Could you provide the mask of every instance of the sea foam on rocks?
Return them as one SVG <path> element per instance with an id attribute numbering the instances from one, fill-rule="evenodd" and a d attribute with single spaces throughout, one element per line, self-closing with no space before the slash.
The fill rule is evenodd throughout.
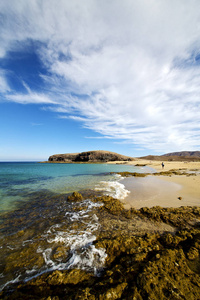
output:
<path id="1" fill-rule="evenodd" d="M 130 192 L 130 191 L 127 190 L 123 184 L 118 182 L 124 178 L 120 175 L 116 174 L 115 176 L 116 180 L 114 181 L 101 181 L 97 186 L 96 184 L 95 190 L 98 191 L 103 191 L 105 195 L 112 196 L 110 197 L 116 198 L 120 200 L 122 200 L 127 197 Z"/>

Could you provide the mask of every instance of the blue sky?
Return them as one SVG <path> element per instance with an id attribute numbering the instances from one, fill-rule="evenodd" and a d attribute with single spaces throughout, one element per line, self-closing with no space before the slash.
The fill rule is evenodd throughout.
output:
<path id="1" fill-rule="evenodd" d="M 166 0 L 161 1 L 155 0 L 113 0 L 109 1 L 85 0 L 66 1 L 62 0 L 13 0 L 11 1 L 0 1 L 0 153 L 0 161 L 17 160 L 46 160 L 50 154 L 76 152 L 91 150 L 108 150 L 131 156 L 140 156 L 150 154 L 161 154 L 169 152 L 187 150 L 200 150 L 200 5 L 200 1 Z"/>

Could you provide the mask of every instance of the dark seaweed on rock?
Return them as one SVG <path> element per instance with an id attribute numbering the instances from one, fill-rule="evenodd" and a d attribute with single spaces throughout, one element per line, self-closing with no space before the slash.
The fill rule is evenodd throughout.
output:
<path id="1" fill-rule="evenodd" d="M 68 201 L 82 201 L 83 199 L 83 198 L 82 194 L 81 194 L 77 192 L 73 192 L 71 196 L 70 194 L 67 198 Z"/>
<path id="2" fill-rule="evenodd" d="M 117 172 L 117 174 L 121 175 L 123 177 L 132 177 L 130 176 L 137 177 L 145 177 L 152 174 L 148 173 L 144 173 L 130 172 L 126 171 L 124 172 Z M 111 172 L 111 174 L 116 174 L 115 172 Z"/>
<path id="3" fill-rule="evenodd" d="M 102 196 L 100 197 L 94 197 L 93 201 L 97 201 L 103 203 L 97 214 L 101 224 L 101 228 L 97 236 L 95 243 L 95 248 L 105 248 L 107 255 L 105 268 L 100 277 L 96 277 L 87 271 L 76 269 L 60 271 L 55 271 L 41 275 L 25 283 L 21 283 L 11 288 L 4 289 L 0 296 L 3 299 L 52 299 L 56 300 L 63 299 L 88 299 L 92 300 L 121 299 L 133 299 L 140 300 L 147 299 L 162 300 L 175 299 L 195 300 L 200 299 L 200 207 L 163 208 L 159 207 L 125 210 L 120 201 L 109 196 Z M 152 224 L 154 229 L 148 228 L 143 230 L 135 225 L 137 222 L 144 224 Z M 160 229 L 163 224 L 169 224 L 170 231 L 164 231 Z M 78 197 L 80 201 L 82 197 Z"/>
<path id="4" fill-rule="evenodd" d="M 170 169 L 172 170 L 166 171 L 157 172 L 151 173 L 147 173 L 129 172 L 128 171 L 122 172 L 116 172 L 123 177 L 145 177 L 150 175 L 153 176 L 168 176 L 177 175 L 196 176 L 196 173 L 190 173 L 183 171 L 186 169 L 178 170 Z M 113 172 L 112 172 L 110 173 L 113 174 L 117 174 Z"/>

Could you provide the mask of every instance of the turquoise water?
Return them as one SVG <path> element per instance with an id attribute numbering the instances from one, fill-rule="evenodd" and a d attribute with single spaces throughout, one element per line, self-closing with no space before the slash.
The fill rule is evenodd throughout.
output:
<path id="1" fill-rule="evenodd" d="M 111 172 L 119 172 L 124 171 L 135 172 L 133 171 L 141 172 L 142 170 L 133 166 L 128 165 L 94 164 L 44 164 L 33 162 L 34 163 L 20 162 L 2 162 L 0 165 L 0 212 L 15 209 L 21 201 L 31 201 L 31 196 L 33 192 L 37 192 L 46 191 L 58 194 L 63 193 L 67 193 L 75 191 L 80 191 L 84 189 L 93 189 L 100 184 L 98 182 L 104 182 L 115 181 L 116 179 L 115 175 L 107 175 Z M 115 188 L 119 188 L 119 186 Z"/>
<path id="2" fill-rule="evenodd" d="M 92 272 L 96 275 L 103 270 L 105 261 L 107 255 L 104 248 L 96 248 L 94 242 L 98 233 L 101 229 L 101 225 L 97 216 L 100 212 L 99 207 L 103 205 L 102 203 L 95 203 L 90 200 L 90 190 L 102 191 L 119 199 L 123 199 L 128 192 L 120 181 L 121 177 L 115 174 L 110 174 L 110 172 L 118 172 L 122 171 L 137 172 L 144 172 L 147 168 L 137 168 L 133 166 L 123 164 L 119 165 L 103 164 L 53 164 L 23 163 L 0 163 L 0 291 L 17 283 L 27 281 L 44 273 L 56 270 L 61 270 L 78 268 Z M 81 202 L 73 202 L 67 201 L 67 194 L 74 191 L 80 191 L 87 196 Z"/>

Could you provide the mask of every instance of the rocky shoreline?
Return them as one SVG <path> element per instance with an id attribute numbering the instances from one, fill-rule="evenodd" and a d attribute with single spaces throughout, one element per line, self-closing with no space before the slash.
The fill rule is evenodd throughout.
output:
<path id="1" fill-rule="evenodd" d="M 72 269 L 60 271 L 56 270 L 36 277 L 26 283 L 22 282 L 5 287 L 0 295 L 1 299 L 82 299 L 139 299 L 199 299 L 200 289 L 200 207 L 163 208 L 158 207 L 125 210 L 120 201 L 108 196 L 90 196 L 93 202 L 104 203 L 95 211 L 101 225 L 99 230 L 97 230 L 94 244 L 97 249 L 105 248 L 107 256 L 104 267 L 97 276 L 90 272 L 79 269 Z M 75 193 L 66 199 L 70 203 L 78 203 L 89 196 Z M 56 253 L 62 257 L 62 247 Z M 23 254 L 29 259 L 28 251 Z M 14 238 L 19 235 L 19 231 Z"/>

